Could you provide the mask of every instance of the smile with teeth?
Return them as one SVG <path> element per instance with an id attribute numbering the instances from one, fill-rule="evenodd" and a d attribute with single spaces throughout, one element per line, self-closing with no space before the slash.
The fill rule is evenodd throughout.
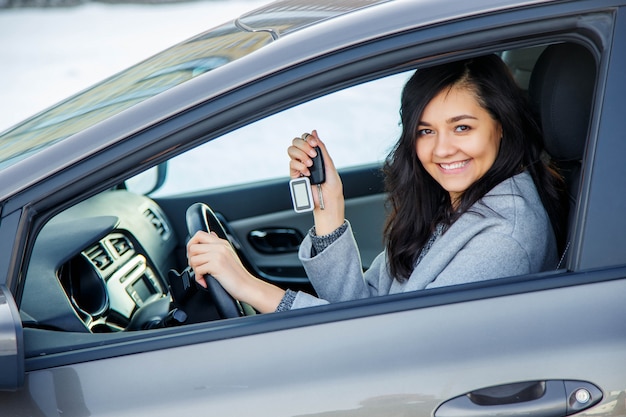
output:
<path id="1" fill-rule="evenodd" d="M 468 164 L 469 162 L 469 158 L 468 160 L 455 162 L 451 163 L 440 163 L 438 164 L 442 169 L 447 170 L 453 170 L 462 168 Z"/>

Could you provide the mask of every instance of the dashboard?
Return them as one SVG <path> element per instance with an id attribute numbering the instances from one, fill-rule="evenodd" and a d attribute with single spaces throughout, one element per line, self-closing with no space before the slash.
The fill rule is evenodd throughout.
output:
<path id="1" fill-rule="evenodd" d="M 28 269 L 20 311 L 25 326 L 77 332 L 105 333 L 145 328 L 146 322 L 157 321 L 168 313 L 171 301 L 166 277 L 169 270 L 177 268 L 175 253 L 177 240 L 170 223 L 156 203 L 149 198 L 122 190 L 109 190 L 72 207 L 56 216 L 45 225 L 37 237 Z"/>

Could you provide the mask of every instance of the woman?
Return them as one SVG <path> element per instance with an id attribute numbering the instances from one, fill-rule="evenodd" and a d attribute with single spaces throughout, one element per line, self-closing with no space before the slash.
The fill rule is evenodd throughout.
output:
<path id="1" fill-rule="evenodd" d="M 367 272 L 363 273 L 358 250 L 348 221 L 344 219 L 344 201 L 341 181 L 325 146 L 316 131 L 294 140 L 289 148 L 291 178 L 308 174 L 317 146 L 325 159 L 326 181 L 322 186 L 324 209 L 320 209 L 315 192 L 314 226 L 301 244 L 299 255 L 319 298 L 301 292 L 285 291 L 262 281 L 247 273 L 228 244 L 206 233 L 197 233 L 188 244 L 189 262 L 198 277 L 210 272 L 230 294 L 263 312 L 279 311 L 341 301 L 537 272 L 553 268 L 557 262 L 557 237 L 561 238 L 563 225 L 562 180 L 544 158 L 542 136 L 522 93 L 511 77 L 505 64 L 495 54 L 418 70 L 404 87 L 401 101 L 402 135 L 384 166 L 390 211 L 384 230 L 385 251 L 376 258 Z"/>

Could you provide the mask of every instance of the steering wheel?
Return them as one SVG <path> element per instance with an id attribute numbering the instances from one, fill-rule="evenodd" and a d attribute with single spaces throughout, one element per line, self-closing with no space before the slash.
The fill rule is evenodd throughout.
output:
<path id="1" fill-rule="evenodd" d="M 228 240 L 226 232 L 223 226 L 209 206 L 203 203 L 194 203 L 187 209 L 186 216 L 186 222 L 189 235 L 193 236 L 197 231 L 201 230 L 207 232 L 214 231 L 220 238 Z M 234 318 L 244 316 L 244 311 L 240 303 L 230 295 L 212 275 L 206 274 L 204 278 L 207 285 L 207 289 L 221 318 Z"/>

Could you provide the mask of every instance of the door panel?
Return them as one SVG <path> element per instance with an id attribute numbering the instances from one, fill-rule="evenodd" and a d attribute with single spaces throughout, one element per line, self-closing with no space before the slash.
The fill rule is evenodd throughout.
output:
<path id="1" fill-rule="evenodd" d="M 251 232 L 261 230 L 276 228 L 296 231 L 303 235 L 307 234 L 309 229 L 313 226 L 313 219 L 311 214 L 298 214 L 289 209 L 281 212 L 234 221 L 229 223 L 242 247 L 245 254 L 256 267 L 265 274 L 266 278 L 275 281 L 289 281 L 290 272 L 301 270 L 294 278 L 304 276 L 296 251 L 285 253 L 264 253 L 256 249 L 251 243 L 249 237 Z M 364 268 L 368 268 L 375 257 L 383 250 L 382 243 L 382 232 L 385 215 L 384 210 L 384 194 L 376 194 L 371 196 L 354 198 L 346 201 L 346 218 L 350 220 L 361 252 Z"/>
<path id="2" fill-rule="evenodd" d="M 413 299 L 403 296 L 405 307 L 433 302 L 433 306 L 339 321 L 331 320 L 353 309 L 354 303 L 231 321 L 230 328 L 248 320 L 294 322 L 314 318 L 324 323 L 202 343 L 202 330 L 196 327 L 184 329 L 177 336 L 180 347 L 135 354 L 28 373 L 23 396 L 42 410 L 41 415 L 173 415 L 337 416 L 431 416 L 442 403 L 465 393 L 493 386 L 529 381 L 562 380 L 589 381 L 602 390 L 603 400 L 589 413 L 618 417 L 620 412 L 618 399 L 625 395 L 626 353 L 626 305 L 622 299 L 626 289 L 625 279 L 448 304 L 437 305 L 436 298 L 442 291 L 429 291 Z M 371 311 L 399 301 L 396 296 L 369 300 Z M 7 408 L 16 415 L 23 415 L 19 408 Z"/>

